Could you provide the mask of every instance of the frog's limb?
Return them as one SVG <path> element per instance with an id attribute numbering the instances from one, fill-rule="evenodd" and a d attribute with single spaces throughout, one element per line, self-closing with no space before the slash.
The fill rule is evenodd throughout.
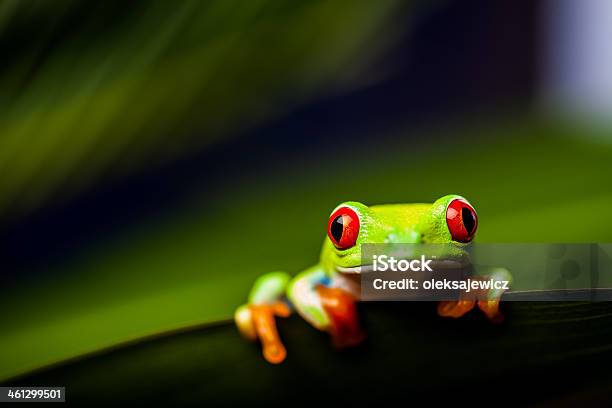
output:
<path id="1" fill-rule="evenodd" d="M 260 340 L 262 345 L 264 358 L 269 362 L 275 364 L 281 363 L 286 357 L 287 352 L 281 341 L 276 327 L 275 316 L 288 317 L 290 314 L 290 310 L 287 304 L 282 302 L 277 302 L 270 305 L 266 304 L 259 305 L 255 304 L 249 306 L 252 314 L 252 319 L 257 335 Z"/>
<path id="2" fill-rule="evenodd" d="M 505 289 L 495 289 L 492 283 L 492 288 L 479 296 L 479 300 L 471 300 L 443 301 L 438 303 L 438 313 L 440 316 L 458 318 L 471 311 L 477 303 L 479 309 L 484 313 L 489 320 L 495 323 L 503 322 L 504 316 L 499 310 L 500 299 Z M 491 280 L 493 282 L 506 282 L 511 283 L 512 277 L 509 271 L 504 268 L 479 268 L 475 278 Z"/>
<path id="3" fill-rule="evenodd" d="M 290 282 L 287 292 L 287 296 L 298 313 L 315 328 L 324 331 L 328 330 L 330 323 L 329 318 L 323 307 L 320 297 L 315 288 L 321 284 L 328 283 L 329 279 L 323 270 L 316 267 L 307 270 L 299 274 Z"/>
<path id="4" fill-rule="evenodd" d="M 472 300 L 459 300 L 455 301 L 443 301 L 439 302 L 437 310 L 439 315 L 443 317 L 447 317 L 458 318 L 462 316 L 474 308 L 476 301 Z"/>
<path id="5" fill-rule="evenodd" d="M 320 285 L 316 288 L 323 307 L 330 319 L 331 323 L 329 329 L 333 342 L 336 347 L 342 348 L 355 346 L 361 343 L 365 339 L 365 334 L 360 326 L 358 317 L 355 297 L 345 290 L 337 287 L 328 287 Z"/>
<path id="6" fill-rule="evenodd" d="M 257 279 L 249 295 L 249 302 L 236 310 L 234 317 L 237 327 L 244 337 L 253 340 L 260 339 L 263 347 L 263 354 L 267 361 L 277 364 L 283 361 L 286 356 L 286 351 L 281 341 L 276 327 L 275 316 L 288 317 L 291 312 L 289 306 L 281 301 L 291 277 L 283 272 L 274 272 L 262 276 Z"/>
<path id="7" fill-rule="evenodd" d="M 288 290 L 288 297 L 300 315 L 317 329 L 329 332 L 335 345 L 341 347 L 352 346 L 361 342 L 364 336 L 359 324 L 356 307 L 356 299 L 349 292 L 334 285 L 334 280 L 329 278 L 321 269 L 315 267 L 299 274 L 290 284 Z"/>
<path id="8" fill-rule="evenodd" d="M 479 300 L 478 305 L 479 309 L 484 313 L 491 322 L 496 323 L 501 323 L 504 319 L 504 315 L 499 311 L 499 307 L 500 301 L 498 300 Z"/>
<path id="9" fill-rule="evenodd" d="M 275 302 L 282 298 L 291 279 L 290 275 L 284 272 L 272 272 L 261 276 L 256 280 L 249 294 L 248 300 L 249 304 L 267 304 Z"/>
<path id="10" fill-rule="evenodd" d="M 499 310 L 500 299 L 505 290 L 492 288 L 486 293 L 486 298 L 478 301 L 478 307 L 487 317 L 492 323 L 501 323 L 504 319 L 504 315 Z M 512 275 L 507 269 L 499 267 L 494 268 L 487 268 L 481 271 L 486 277 L 494 282 L 507 283 L 509 286 L 512 282 Z"/>
<path id="11" fill-rule="evenodd" d="M 253 341 L 257 340 L 257 331 L 253 319 L 251 310 L 248 304 L 246 304 L 241 306 L 235 311 L 234 318 L 237 327 L 242 335 L 246 338 Z"/>

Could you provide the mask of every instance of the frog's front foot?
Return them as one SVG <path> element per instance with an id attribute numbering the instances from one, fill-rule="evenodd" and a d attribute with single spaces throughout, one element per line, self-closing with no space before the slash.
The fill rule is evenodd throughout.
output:
<path id="1" fill-rule="evenodd" d="M 456 301 L 440 301 L 437 308 L 439 316 L 446 317 L 459 318 L 474 308 L 476 301 L 470 300 L 458 300 Z"/>
<path id="2" fill-rule="evenodd" d="M 316 290 L 321 300 L 321 303 L 330 320 L 330 324 L 328 330 L 332 338 L 333 344 L 339 348 L 344 348 L 356 346 L 363 342 L 366 336 L 359 323 L 356 303 L 356 299 L 348 292 L 340 288 L 318 285 Z"/>
<path id="3" fill-rule="evenodd" d="M 492 323 L 502 323 L 504 319 L 504 315 L 499 311 L 500 300 L 478 300 L 478 307 Z"/>
<path id="4" fill-rule="evenodd" d="M 442 301 L 438 303 L 438 314 L 443 317 L 457 318 L 461 317 L 478 305 L 479 308 L 492 323 L 500 323 L 504 320 L 504 316 L 499 310 L 499 300 L 457 300 L 455 301 Z"/>
<path id="5" fill-rule="evenodd" d="M 512 280 L 512 276 L 508 270 L 500 267 L 490 268 L 484 273 L 473 278 L 491 282 L 490 285 L 500 284 L 504 289 L 495 288 L 471 293 L 471 299 L 461 299 L 453 301 L 443 301 L 438 303 L 438 315 L 445 317 L 459 318 L 471 310 L 477 305 L 478 307 L 492 323 L 500 323 L 504 321 L 504 316 L 499 309 L 501 297 Z M 470 295 L 466 293 L 464 297 L 469 297 Z"/>
<path id="6" fill-rule="evenodd" d="M 285 360 L 287 352 L 280 338 L 275 321 L 275 317 L 288 317 L 291 313 L 289 306 L 281 300 L 270 304 L 251 304 L 242 306 L 235 312 L 235 320 L 240 331 L 244 336 L 252 340 L 260 340 L 262 346 L 264 358 L 269 362 L 274 364 L 278 364 Z"/>

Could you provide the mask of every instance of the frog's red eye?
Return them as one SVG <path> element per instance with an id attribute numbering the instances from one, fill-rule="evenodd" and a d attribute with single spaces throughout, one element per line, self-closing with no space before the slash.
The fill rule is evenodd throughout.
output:
<path id="1" fill-rule="evenodd" d="M 453 240 L 459 242 L 466 243 L 472 240 L 476 231 L 478 222 L 477 215 L 473 207 L 468 202 L 463 199 L 455 199 L 447 206 L 446 219 L 448 228 Z"/>
<path id="2" fill-rule="evenodd" d="M 360 223 L 359 218 L 355 211 L 348 207 L 339 207 L 330 217 L 328 224 L 328 236 L 336 248 L 343 250 L 355 246 L 359 232 Z"/>

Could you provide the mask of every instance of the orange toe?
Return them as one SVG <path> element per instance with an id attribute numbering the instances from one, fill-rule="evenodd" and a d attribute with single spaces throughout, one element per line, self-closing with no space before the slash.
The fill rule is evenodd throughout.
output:
<path id="1" fill-rule="evenodd" d="M 252 316 L 254 326 L 262 345 L 264 358 L 269 362 L 273 364 L 278 364 L 285 360 L 287 353 L 285 348 L 280 338 L 275 321 L 275 315 L 283 317 L 289 316 L 290 310 L 288 306 L 282 302 L 278 302 L 273 304 L 253 305 L 249 306 Z"/>
<path id="2" fill-rule="evenodd" d="M 500 301 L 498 300 L 479 300 L 478 305 L 479 309 L 484 313 L 491 322 L 496 323 L 501 323 L 504 319 L 504 315 L 499 311 L 499 307 Z"/>
<path id="3" fill-rule="evenodd" d="M 439 302 L 437 310 L 439 315 L 443 317 L 447 317 L 458 318 L 462 316 L 474 308 L 476 302 L 471 300 L 460 300 L 456 301 L 443 301 Z"/>

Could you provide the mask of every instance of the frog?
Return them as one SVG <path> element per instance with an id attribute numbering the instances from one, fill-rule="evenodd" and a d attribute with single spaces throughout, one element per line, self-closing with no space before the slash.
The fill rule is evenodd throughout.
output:
<path id="1" fill-rule="evenodd" d="M 279 271 L 267 273 L 257 278 L 249 294 L 247 303 L 237 308 L 234 314 L 234 321 L 240 333 L 247 339 L 261 342 L 264 359 L 273 364 L 279 364 L 285 360 L 287 351 L 279 336 L 275 318 L 289 317 L 295 311 L 313 327 L 330 335 L 333 343 L 339 348 L 353 347 L 362 343 L 366 336 L 360 323 L 356 305 L 360 300 L 360 275 L 365 269 L 362 263 L 362 245 L 375 243 L 396 244 L 447 244 L 452 250 L 466 251 L 474 239 L 478 226 L 478 218 L 475 208 L 462 195 L 450 194 L 437 199 L 432 203 L 384 204 L 369 206 L 357 201 L 346 201 L 336 206 L 327 220 L 327 231 L 317 264 L 307 268 L 293 277 L 288 273 Z M 437 303 L 437 315 L 446 318 L 460 318 L 474 309 L 480 310 L 492 323 L 501 323 L 504 317 L 500 309 L 501 292 L 487 298 L 443 300 Z M 499 280 L 511 280 L 509 272 L 503 268 L 492 268 L 488 271 L 478 272 L 483 276 L 491 276 Z"/>

